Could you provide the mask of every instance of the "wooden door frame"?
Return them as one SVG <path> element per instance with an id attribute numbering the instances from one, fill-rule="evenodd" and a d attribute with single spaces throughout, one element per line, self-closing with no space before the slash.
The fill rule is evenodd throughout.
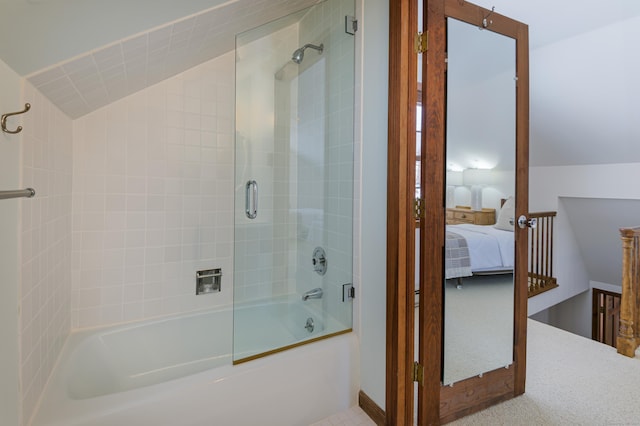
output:
<path id="1" fill-rule="evenodd" d="M 526 365 L 527 288 L 519 285 L 514 290 L 514 362 L 509 368 L 496 370 L 458 383 L 453 387 L 442 387 L 443 293 L 443 261 L 445 200 L 444 191 L 445 163 L 445 65 L 444 58 L 446 42 L 445 16 L 463 16 L 470 22 L 480 22 L 490 11 L 467 3 L 463 0 L 425 0 L 424 20 L 428 33 L 428 50 L 423 56 L 423 104 L 422 180 L 425 214 L 420 224 L 422 237 L 429 230 L 430 239 L 421 238 L 420 338 L 423 343 L 419 349 L 419 359 L 424 368 L 424 382 L 419 388 L 419 417 L 421 424 L 438 424 L 455 419 L 524 393 Z M 413 424 L 413 386 L 412 373 L 414 341 L 414 230 L 413 199 L 415 152 L 415 111 L 417 88 L 417 56 L 413 48 L 417 19 L 417 2 L 409 0 L 389 0 L 389 95 L 387 225 L 387 274 L 386 425 L 404 425 Z M 492 29 L 516 39 L 516 50 L 518 82 L 516 92 L 517 123 L 516 128 L 517 148 L 516 193 L 527 195 L 516 197 L 516 217 L 528 213 L 528 150 L 529 118 L 528 29 L 526 25 L 494 13 Z M 516 250 L 517 272 L 515 283 L 526 282 L 527 266 L 526 244 L 519 244 Z M 527 229 L 515 229 L 516 238 L 527 238 Z"/>
<path id="2" fill-rule="evenodd" d="M 417 87 L 417 54 L 412 54 L 414 36 L 417 29 L 417 2 L 413 0 L 389 0 L 389 92 L 387 218 L 387 246 L 386 373 L 385 408 L 387 425 L 408 425 L 413 423 L 413 385 L 412 372 L 414 344 L 415 239 L 415 221 L 413 213 L 416 152 L 415 142 Z"/>

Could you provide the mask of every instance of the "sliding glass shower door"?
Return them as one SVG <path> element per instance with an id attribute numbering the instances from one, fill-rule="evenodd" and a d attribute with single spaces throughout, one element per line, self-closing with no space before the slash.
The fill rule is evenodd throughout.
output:
<path id="1" fill-rule="evenodd" d="M 353 182 L 354 68 L 353 1 L 327 0 L 312 7 L 239 35 L 236 40 L 236 123 L 234 293 L 234 362 L 239 362 L 350 330 L 352 325 Z"/>

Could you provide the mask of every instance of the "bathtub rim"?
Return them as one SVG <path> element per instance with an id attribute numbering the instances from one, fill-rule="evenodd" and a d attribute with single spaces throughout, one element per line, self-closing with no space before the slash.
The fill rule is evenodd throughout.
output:
<path id="1" fill-rule="evenodd" d="M 154 323 L 161 323 L 191 316 L 204 315 L 211 312 L 229 313 L 233 316 L 234 307 L 251 308 L 251 307 L 271 305 L 275 303 L 300 303 L 297 294 L 287 294 L 275 298 L 259 299 L 233 304 L 218 305 L 179 313 L 173 313 L 103 325 L 87 327 L 70 330 L 53 365 L 51 374 L 47 378 L 32 414 L 25 425 L 31 425 L 38 417 L 44 403 L 52 402 L 44 400 L 54 380 L 60 389 L 65 389 L 66 376 L 62 376 L 62 369 L 67 368 L 66 364 L 72 352 L 87 338 L 104 332 L 110 333 L 142 327 Z M 217 370 L 220 374 L 213 374 L 213 379 L 217 380 L 224 370 L 230 369 L 231 373 L 236 365 L 244 364 L 294 349 L 305 346 L 309 343 L 313 343 L 353 332 L 353 326 L 343 330 L 311 338 L 280 348 L 242 358 L 236 361 L 233 360 L 233 345 L 227 363 L 204 371 L 139 388 L 128 389 L 118 393 L 83 399 L 73 399 L 64 392 L 59 393 L 52 398 L 54 403 L 65 401 L 88 401 L 98 398 L 108 398 L 113 395 L 126 394 L 134 394 L 140 390 L 158 388 L 169 382 L 173 382 L 179 386 L 188 386 L 190 377 Z"/>
<path id="2" fill-rule="evenodd" d="M 187 376 L 139 388 L 130 389 L 119 392 L 86 399 L 71 399 L 63 392 L 55 391 L 65 379 L 60 364 L 70 357 L 64 349 L 61 353 L 64 357 L 57 360 L 54 372 L 49 378 L 32 416 L 26 424 L 30 426 L 50 426 L 87 425 L 96 413 L 110 412 L 111 408 L 104 408 L 114 405 L 121 411 L 135 410 L 139 407 L 157 400 L 167 399 L 169 395 L 206 387 L 218 382 L 224 382 L 248 375 L 252 376 L 257 372 L 273 366 L 290 366 L 290 362 L 300 360 L 300 356 L 306 358 L 308 351 L 318 350 L 325 353 L 334 341 L 340 351 L 348 348 L 352 362 L 357 362 L 359 347 L 357 334 L 344 332 L 335 339 L 322 339 L 317 345 L 305 345 L 275 354 L 272 358 L 264 357 L 257 359 L 252 363 L 245 363 L 238 365 L 227 364 Z M 355 395 L 359 373 L 359 368 L 350 372 L 351 392 Z M 330 353 L 335 353 L 332 348 Z"/>

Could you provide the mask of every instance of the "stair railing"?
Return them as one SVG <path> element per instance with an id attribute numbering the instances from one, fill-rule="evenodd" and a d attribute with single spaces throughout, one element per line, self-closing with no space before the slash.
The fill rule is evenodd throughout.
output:
<path id="1" fill-rule="evenodd" d="M 552 289 L 558 287 L 557 280 L 553 275 L 553 231 L 554 219 L 557 213 L 554 211 L 536 212 L 529 213 L 529 217 L 537 219 L 537 224 L 536 228 L 530 228 L 529 233 L 528 298 Z"/>

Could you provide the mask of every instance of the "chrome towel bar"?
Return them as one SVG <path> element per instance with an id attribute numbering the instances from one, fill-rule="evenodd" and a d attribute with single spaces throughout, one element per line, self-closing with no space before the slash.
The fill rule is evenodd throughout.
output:
<path id="1" fill-rule="evenodd" d="M 16 190 L 0 191 L 0 199 L 6 199 L 23 197 L 30 198 L 34 196 L 35 196 L 35 190 L 32 188 L 27 188 L 23 190 Z"/>

